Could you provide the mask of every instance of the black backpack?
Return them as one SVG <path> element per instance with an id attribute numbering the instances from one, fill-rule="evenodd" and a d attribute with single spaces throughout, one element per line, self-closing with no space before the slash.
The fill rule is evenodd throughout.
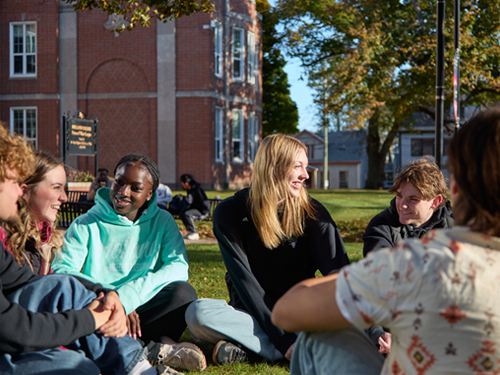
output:
<path id="1" fill-rule="evenodd" d="M 177 194 L 172 200 L 169 205 L 169 207 L 168 211 L 173 215 L 179 215 L 185 211 L 189 208 L 189 203 L 186 196 L 179 194 Z"/>

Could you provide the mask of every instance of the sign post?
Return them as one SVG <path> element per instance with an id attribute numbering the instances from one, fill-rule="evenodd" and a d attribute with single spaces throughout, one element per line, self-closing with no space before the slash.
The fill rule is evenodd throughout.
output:
<path id="1" fill-rule="evenodd" d="M 95 172 L 97 175 L 98 165 L 97 140 L 97 119 L 94 120 L 86 119 L 84 113 L 80 111 L 78 111 L 72 116 L 67 115 L 63 116 L 64 138 L 64 162 L 66 162 L 66 155 L 94 156 L 95 162 Z"/>

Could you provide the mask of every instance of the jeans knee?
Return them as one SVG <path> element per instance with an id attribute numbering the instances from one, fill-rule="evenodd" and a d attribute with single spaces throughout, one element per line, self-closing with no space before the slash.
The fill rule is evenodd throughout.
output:
<path id="1" fill-rule="evenodd" d="M 228 307 L 227 303 L 223 300 L 209 299 L 199 299 L 192 302 L 187 309 L 185 315 L 186 322 L 190 329 L 200 328 L 205 327 L 209 327 L 213 323 L 214 317 L 213 313 L 221 310 Z"/>
<path id="2" fill-rule="evenodd" d="M 202 300 L 197 300 L 192 302 L 188 307 L 185 314 L 185 318 L 186 322 L 190 329 L 194 329 L 202 327 L 206 325 L 205 316 L 206 318 L 206 305 L 209 300 L 205 299 L 200 299 Z"/>

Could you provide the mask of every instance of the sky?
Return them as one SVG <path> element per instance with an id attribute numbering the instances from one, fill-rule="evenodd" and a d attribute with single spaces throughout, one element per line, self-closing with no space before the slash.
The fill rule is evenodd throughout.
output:
<path id="1" fill-rule="evenodd" d="M 316 132 L 318 129 L 317 123 L 318 121 L 315 117 L 315 110 L 313 100 L 313 90 L 308 87 L 306 77 L 303 70 L 300 65 L 300 60 L 296 59 L 291 59 L 285 55 L 287 62 L 285 68 L 290 86 L 291 96 L 292 99 L 297 105 L 299 113 L 299 125 L 298 127 L 300 131 L 305 130 Z M 276 2 L 275 0 L 267 0 L 271 6 L 275 6 Z M 305 78 L 300 80 L 301 75 Z"/>

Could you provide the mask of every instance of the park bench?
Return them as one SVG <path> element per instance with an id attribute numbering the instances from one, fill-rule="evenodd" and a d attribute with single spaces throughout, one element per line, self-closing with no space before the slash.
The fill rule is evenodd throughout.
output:
<path id="1" fill-rule="evenodd" d="M 72 202 L 68 201 L 61 204 L 61 207 L 59 211 L 59 218 L 58 227 L 61 228 L 67 229 L 70 225 L 73 220 L 79 216 L 87 212 L 90 208 L 94 206 L 94 202 Z"/>
<path id="2" fill-rule="evenodd" d="M 208 215 L 204 220 L 207 220 L 212 221 L 212 217 L 215 209 L 217 206 L 222 200 L 223 199 L 215 198 L 213 199 L 209 199 L 210 203 L 210 211 Z"/>
<path id="3" fill-rule="evenodd" d="M 88 192 L 86 191 L 70 190 L 66 190 L 66 194 L 68 198 L 68 202 L 86 202 L 87 200 L 87 196 Z"/>
<path id="4" fill-rule="evenodd" d="M 75 218 L 85 213 L 93 206 L 94 206 L 94 202 L 90 202 L 86 200 L 88 192 L 84 191 L 70 190 L 66 190 L 66 194 L 68 198 L 67 202 L 62 203 L 59 212 L 59 218 L 58 227 L 61 228 L 67 229 Z"/>

